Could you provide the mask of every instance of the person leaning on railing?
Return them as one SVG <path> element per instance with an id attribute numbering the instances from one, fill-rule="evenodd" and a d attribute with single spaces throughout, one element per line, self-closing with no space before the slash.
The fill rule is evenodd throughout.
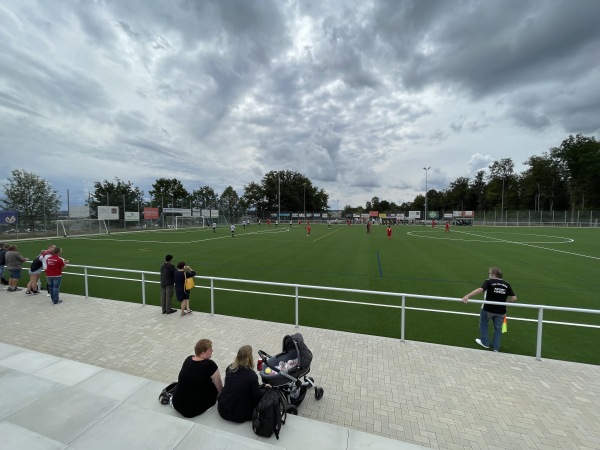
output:
<path id="1" fill-rule="evenodd" d="M 516 302 L 517 298 L 510 284 L 503 279 L 503 274 L 500 268 L 496 267 L 492 267 L 488 273 L 489 278 L 484 281 L 481 287 L 474 290 L 463 297 L 463 303 L 468 303 L 469 298 L 482 292 L 485 292 L 484 299 L 488 301 L 497 302 Z M 475 340 L 477 344 L 485 348 L 489 348 L 489 337 L 488 324 L 490 320 L 493 322 L 494 328 L 492 347 L 495 352 L 499 352 L 502 333 L 502 325 L 506 312 L 506 305 L 495 305 L 483 303 L 480 314 L 480 338 Z"/>

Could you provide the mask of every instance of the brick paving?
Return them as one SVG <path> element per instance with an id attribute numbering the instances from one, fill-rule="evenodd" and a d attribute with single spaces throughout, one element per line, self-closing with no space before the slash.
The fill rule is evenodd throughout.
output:
<path id="1" fill-rule="evenodd" d="M 182 361 L 193 352 L 194 343 L 201 338 L 211 338 L 214 349 L 213 358 L 223 373 L 241 345 L 248 344 L 272 354 L 280 352 L 284 335 L 301 332 L 314 355 L 311 372 L 317 384 L 325 389 L 324 397 L 318 402 L 310 391 L 298 412 L 301 416 L 432 448 L 465 449 L 474 448 L 581 448 L 600 449 L 600 366 L 550 360 L 538 361 L 530 357 L 423 343 L 305 327 L 199 313 L 183 317 L 178 314 L 162 315 L 159 307 L 62 294 L 63 304 L 53 306 L 45 295 L 27 296 L 23 292 L 0 291 L 0 342 L 6 343 L 166 383 L 176 379 Z"/>

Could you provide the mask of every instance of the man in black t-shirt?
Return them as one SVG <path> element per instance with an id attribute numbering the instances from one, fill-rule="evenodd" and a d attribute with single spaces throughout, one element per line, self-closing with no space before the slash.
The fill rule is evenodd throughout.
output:
<path id="1" fill-rule="evenodd" d="M 463 303 L 468 303 L 469 298 L 482 292 L 485 292 L 484 297 L 485 300 L 495 302 L 514 302 L 518 299 L 509 283 L 502 279 L 503 275 L 501 269 L 497 267 L 493 267 L 488 271 L 489 278 L 484 281 L 481 287 L 474 290 L 470 293 L 463 297 Z M 491 319 L 494 326 L 494 330 L 492 344 L 493 350 L 497 352 L 500 350 L 500 345 L 502 334 L 502 325 L 506 311 L 506 306 L 483 303 L 480 315 L 480 338 L 475 340 L 477 344 L 485 348 L 489 348 L 489 337 L 488 324 Z"/>
<path id="2" fill-rule="evenodd" d="M 174 290 L 174 275 L 177 269 L 171 263 L 173 256 L 169 254 L 165 258 L 165 262 L 161 265 L 160 272 L 161 300 L 162 314 L 171 314 L 177 311 L 171 307 Z"/>

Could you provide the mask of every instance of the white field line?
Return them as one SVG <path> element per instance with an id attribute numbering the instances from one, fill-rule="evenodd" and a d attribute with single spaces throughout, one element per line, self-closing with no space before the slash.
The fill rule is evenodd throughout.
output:
<path id="1" fill-rule="evenodd" d="M 205 242 L 222 239 L 231 239 L 230 230 L 222 228 L 220 233 L 226 233 L 226 235 L 213 236 L 184 242 L 180 241 L 147 240 L 127 239 L 119 239 L 103 237 L 71 237 L 68 239 L 75 239 L 99 241 L 133 242 L 138 243 L 149 243 L 168 244 L 172 245 L 181 244 L 185 245 L 193 243 Z M 276 233 L 289 232 L 289 229 L 285 228 L 275 229 L 260 231 L 254 231 L 236 235 L 236 237 L 240 237 L 248 235 L 269 233 L 270 234 Z M 191 232 L 189 231 L 180 232 L 174 231 L 172 233 L 182 234 Z"/>
<path id="2" fill-rule="evenodd" d="M 471 233 L 460 231 L 454 231 L 456 232 L 468 235 L 494 240 L 499 242 L 510 243 L 549 251 L 587 258 L 596 260 L 600 260 L 600 257 L 591 256 L 567 251 L 543 247 L 538 245 L 534 245 L 529 243 L 525 243 L 501 239 L 483 235 L 483 236 L 475 233 Z M 570 242 L 574 242 L 571 238 Z M 564 237 L 560 239 L 565 239 Z"/>

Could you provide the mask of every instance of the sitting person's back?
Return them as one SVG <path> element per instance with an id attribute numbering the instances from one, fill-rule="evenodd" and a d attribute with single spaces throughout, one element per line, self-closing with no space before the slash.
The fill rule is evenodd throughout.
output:
<path id="1" fill-rule="evenodd" d="M 254 370 L 254 365 L 251 346 L 247 345 L 240 348 L 235 360 L 226 370 L 225 385 L 218 399 L 218 410 L 221 417 L 227 420 L 240 423 L 251 420 L 253 411 L 258 403 L 263 394 L 258 383 L 258 377 Z"/>
<path id="2" fill-rule="evenodd" d="M 179 374 L 177 385 L 173 394 L 172 401 L 173 407 L 181 414 L 185 417 L 191 418 L 201 414 L 214 405 L 222 387 L 221 377 L 216 363 L 210 359 L 212 352 L 212 342 L 207 339 L 202 339 L 195 345 L 195 355 L 187 357 L 183 364 Z"/>

